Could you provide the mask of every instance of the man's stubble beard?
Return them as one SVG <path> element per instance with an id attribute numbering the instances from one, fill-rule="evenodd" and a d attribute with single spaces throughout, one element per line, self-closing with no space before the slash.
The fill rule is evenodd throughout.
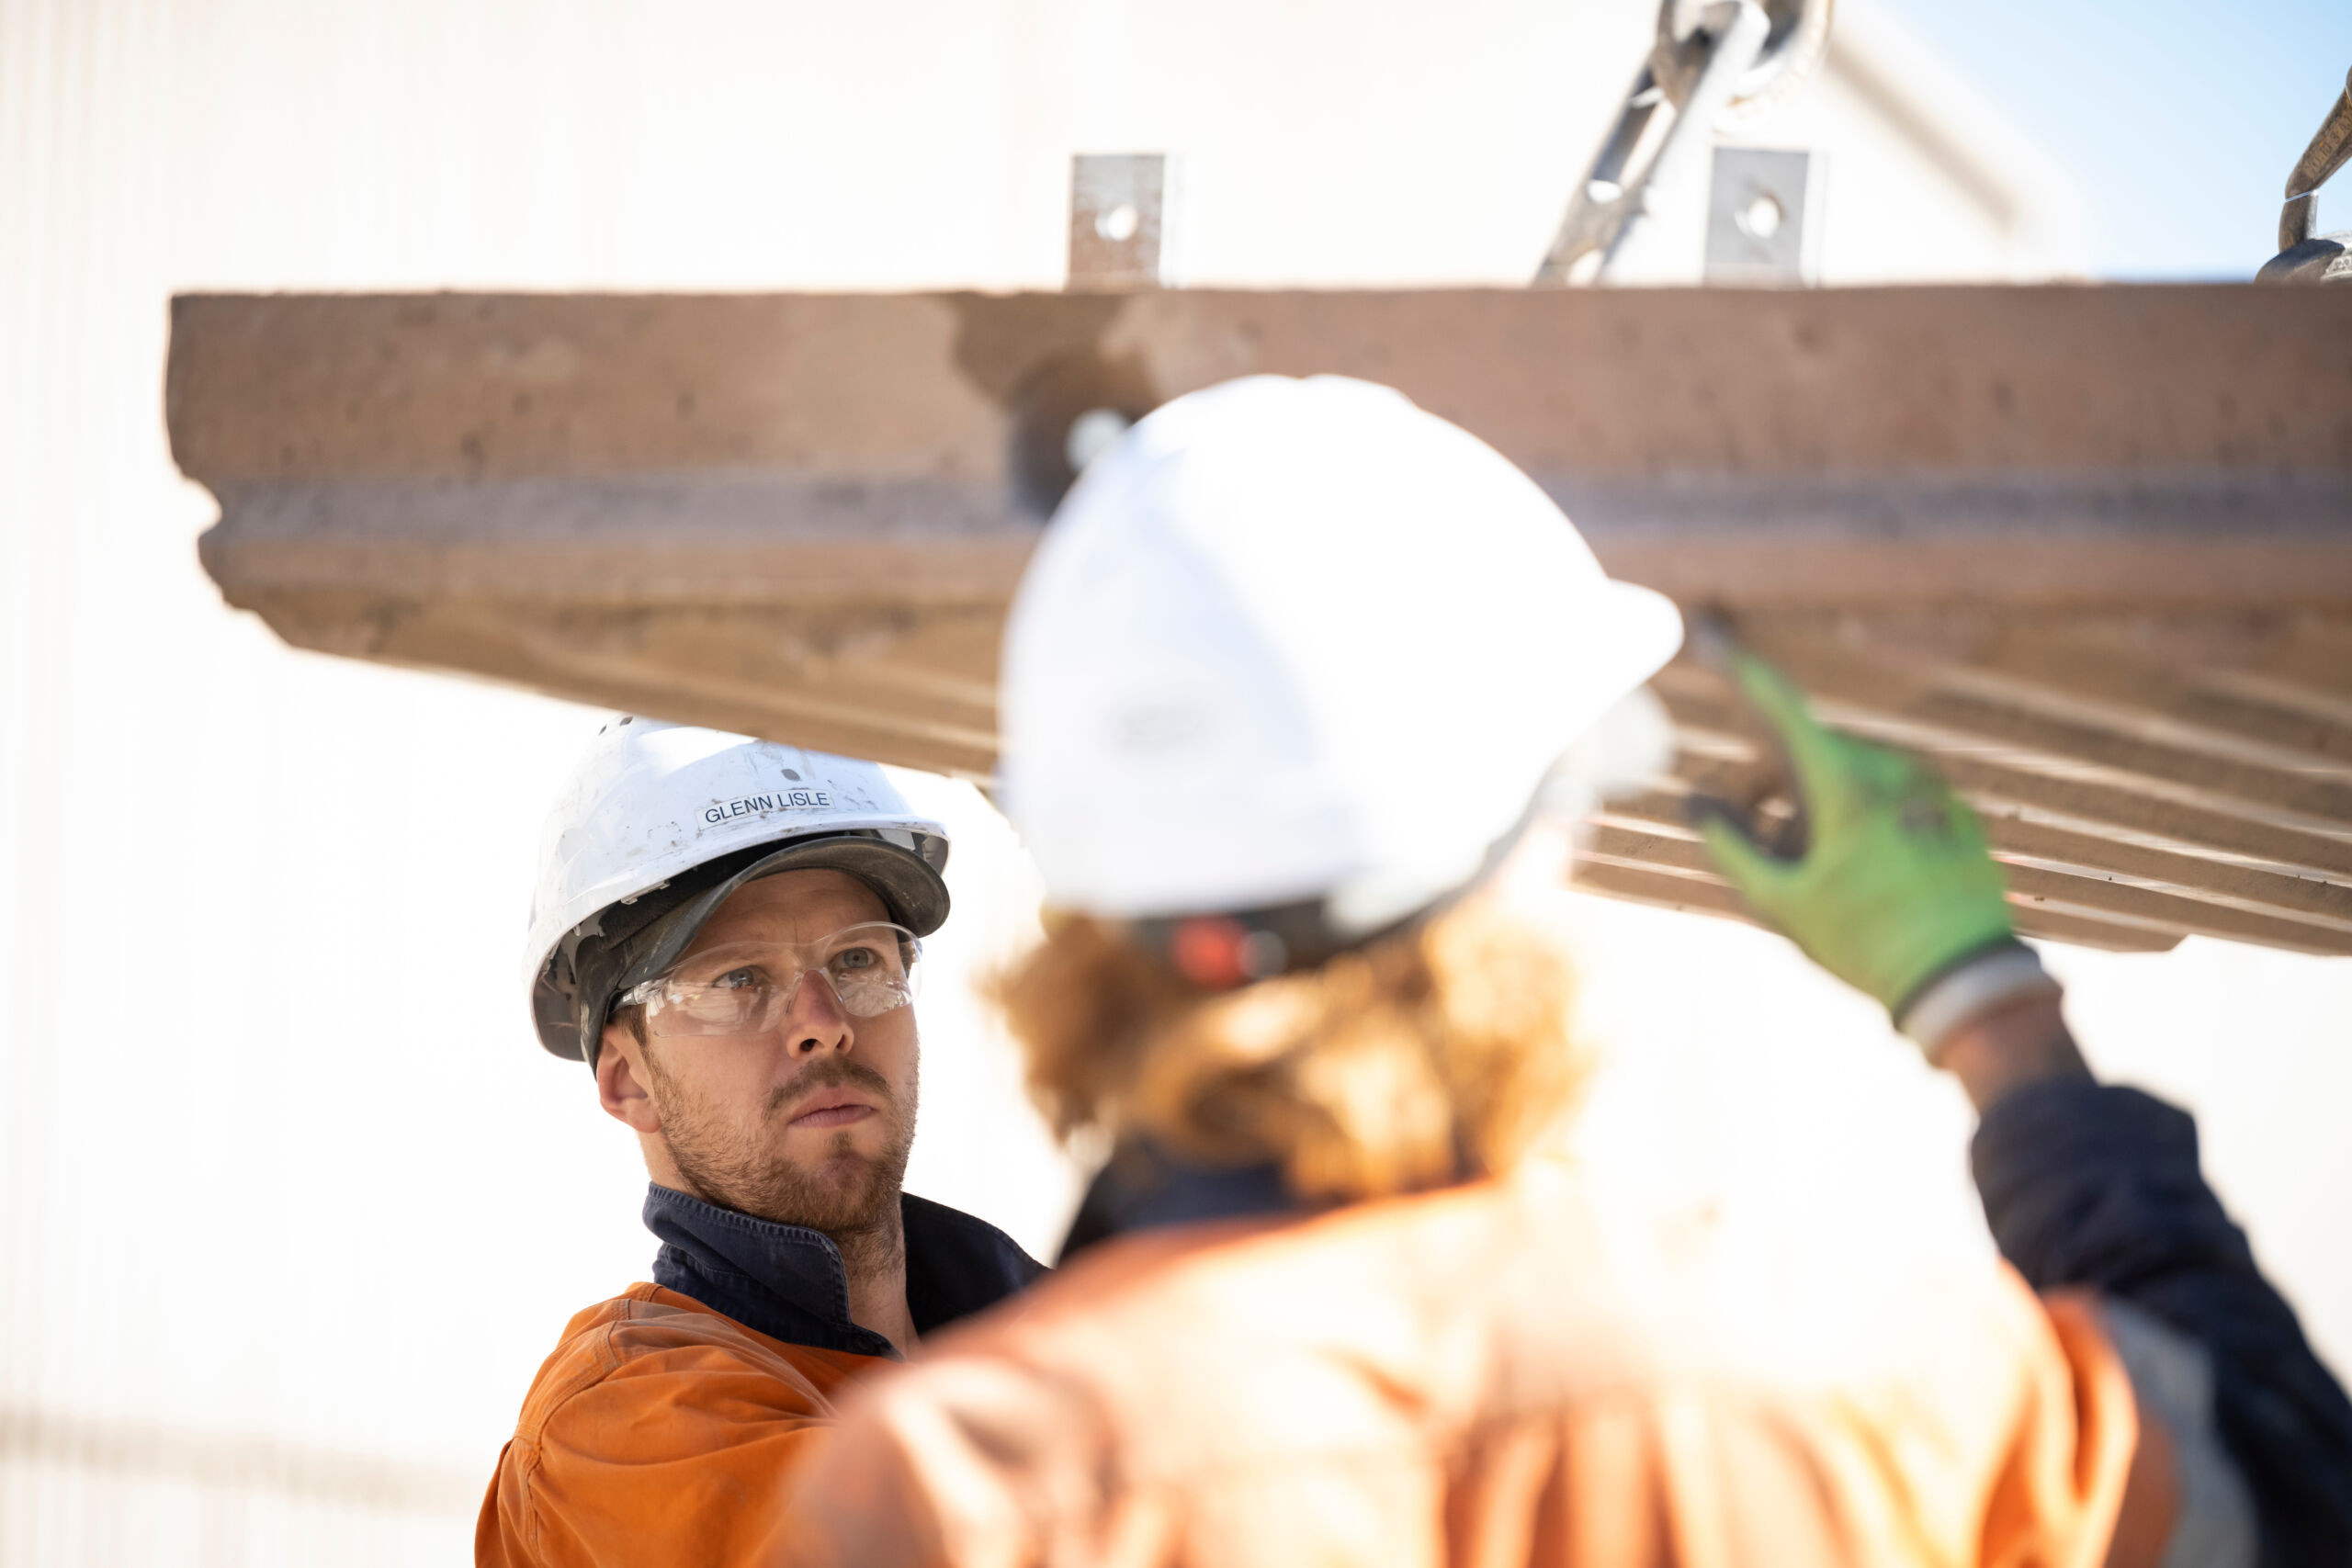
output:
<path id="1" fill-rule="evenodd" d="M 729 1130 L 707 1103 L 667 1075 L 650 1047 L 645 1052 L 651 1099 L 672 1158 L 695 1196 L 717 1205 L 773 1222 L 817 1230 L 832 1240 L 852 1269 L 890 1262 L 903 1249 L 899 1196 L 911 1148 L 919 1091 L 919 1066 L 910 1069 L 903 1103 L 878 1071 L 842 1056 L 820 1059 L 770 1095 L 757 1130 L 748 1135 Z M 850 1127 L 834 1132 L 816 1169 L 784 1154 L 777 1114 L 814 1089 L 853 1086 L 875 1097 L 877 1114 L 890 1121 L 889 1138 L 876 1156 L 857 1153 Z"/>

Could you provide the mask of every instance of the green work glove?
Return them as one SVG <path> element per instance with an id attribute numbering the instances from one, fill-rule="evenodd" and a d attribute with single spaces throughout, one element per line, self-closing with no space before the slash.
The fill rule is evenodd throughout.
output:
<path id="1" fill-rule="evenodd" d="M 1902 1027 L 1905 1011 L 1932 982 L 1974 956 L 2015 943 L 2003 880 L 1978 818 L 1931 769 L 1901 753 L 1826 729 L 1813 717 L 1802 692 L 1756 655 L 1739 649 L 1730 654 L 1730 676 L 1777 734 L 1792 768 L 1808 826 L 1804 853 L 1796 859 L 1775 854 L 1756 841 L 1724 802 L 1693 799 L 1691 814 L 1716 863 L 1756 913 L 1793 941 L 1824 968 L 1881 1001 Z"/>

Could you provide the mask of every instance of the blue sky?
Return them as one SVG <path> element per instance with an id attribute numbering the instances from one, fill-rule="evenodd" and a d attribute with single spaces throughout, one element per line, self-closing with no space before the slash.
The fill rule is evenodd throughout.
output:
<path id="1" fill-rule="evenodd" d="M 2352 0 L 1884 0 L 2073 174 L 2089 207 L 2093 270 L 2108 277 L 2245 278 L 2270 256 L 2285 176 L 2352 69 Z M 2352 229 L 2352 170 L 2330 184 L 2319 205 L 2322 230 Z"/>

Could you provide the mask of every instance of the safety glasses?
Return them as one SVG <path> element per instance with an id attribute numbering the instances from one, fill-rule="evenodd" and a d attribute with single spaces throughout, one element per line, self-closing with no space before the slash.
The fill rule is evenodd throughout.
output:
<path id="1" fill-rule="evenodd" d="M 664 976 L 634 987 L 619 999 L 622 1006 L 642 1006 L 650 1033 L 753 1038 L 782 1027 L 800 986 L 813 977 L 830 987 L 844 1012 L 858 1018 L 878 1017 L 911 1003 L 920 988 L 921 942 L 909 930 L 885 921 L 851 926 L 808 944 L 735 944 L 692 954 Z"/>

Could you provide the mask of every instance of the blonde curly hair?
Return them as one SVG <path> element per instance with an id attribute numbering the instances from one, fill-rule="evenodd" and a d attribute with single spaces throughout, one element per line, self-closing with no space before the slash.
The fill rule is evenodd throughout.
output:
<path id="1" fill-rule="evenodd" d="M 1309 1200 L 1349 1201 L 1440 1186 L 1470 1170 L 1505 1171 L 1568 1105 L 1585 1073 L 1569 1032 L 1576 989 L 1570 963 L 1558 942 L 1485 899 L 1470 899 L 1411 929 L 1297 974 L 1271 978 L 1232 992 L 1204 993 L 1129 942 L 1115 924 L 1087 917 L 1049 918 L 1047 940 L 990 987 L 1026 1052 L 1030 1092 L 1059 1136 L 1146 1134 L 1187 1157 L 1213 1164 L 1279 1163 L 1292 1192 Z"/>

